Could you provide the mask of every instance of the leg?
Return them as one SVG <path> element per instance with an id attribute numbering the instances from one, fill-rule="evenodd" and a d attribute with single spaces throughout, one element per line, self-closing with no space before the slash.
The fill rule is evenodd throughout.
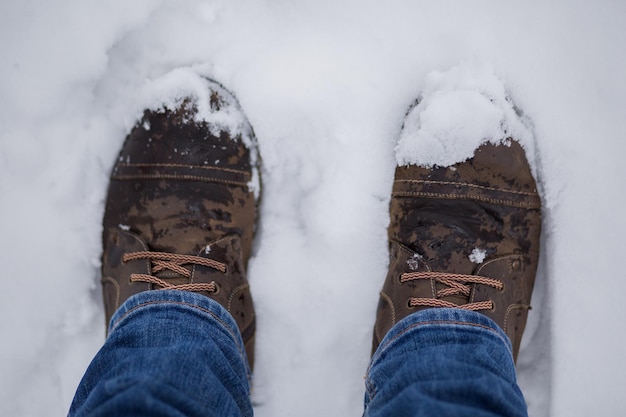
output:
<path id="1" fill-rule="evenodd" d="M 515 369 L 510 342 L 502 330 L 490 319 L 479 313 L 457 309 L 425 309 L 407 317 L 392 328 L 385 337 L 372 359 L 366 382 L 366 417 L 447 415 L 462 416 L 526 416 L 526 406 L 523 396 L 516 383 Z"/>
<path id="2" fill-rule="evenodd" d="M 230 314 L 218 303 L 202 295 L 188 292 L 167 290 L 143 292 L 128 299 L 113 316 L 107 340 L 92 362 L 80 384 L 69 413 L 73 416 L 134 416 L 139 415 L 162 416 L 253 416 L 249 396 L 249 371 L 244 345 L 235 322 Z"/>
<path id="3" fill-rule="evenodd" d="M 516 382 L 514 363 L 526 322 L 538 261 L 541 220 L 541 204 L 524 150 L 516 140 L 503 137 L 480 145 L 469 159 L 446 166 L 424 166 L 410 161 L 410 154 L 396 158 L 407 163 L 396 168 L 390 208 L 389 242 L 390 264 L 379 302 L 373 340 L 373 356 L 367 379 L 366 416 L 433 415 L 506 416 L 526 414 L 525 402 Z M 404 141 L 421 137 L 411 137 L 425 107 L 418 103 L 407 115 L 402 135 Z M 463 101 L 473 94 L 471 102 L 490 106 L 492 102 L 476 93 L 463 92 Z"/>
<path id="4" fill-rule="evenodd" d="M 191 72 L 179 71 L 180 83 L 166 102 L 146 111 L 127 137 L 111 176 L 104 218 L 102 272 L 102 285 L 106 320 L 110 323 L 108 339 L 90 366 L 77 391 L 70 415 L 191 415 L 252 416 L 249 396 L 249 379 L 254 360 L 255 315 L 246 274 L 256 220 L 257 202 L 254 192 L 258 159 L 253 131 L 234 97 L 220 85 Z M 169 82 L 156 89 L 172 88 Z"/>

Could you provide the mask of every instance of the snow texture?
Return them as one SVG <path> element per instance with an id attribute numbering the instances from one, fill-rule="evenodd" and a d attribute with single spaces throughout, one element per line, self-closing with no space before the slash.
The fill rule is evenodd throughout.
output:
<path id="1" fill-rule="evenodd" d="M 486 250 L 478 248 L 474 248 L 468 258 L 472 262 L 478 264 L 480 264 L 484 262 L 486 255 Z"/>
<path id="2" fill-rule="evenodd" d="M 532 133 L 524 124 L 523 119 L 507 94 L 504 86 L 489 67 L 474 65 L 459 65 L 446 72 L 433 72 L 427 75 L 424 89 L 418 100 L 408 113 L 396 148 L 396 159 L 399 165 L 413 164 L 428 167 L 435 165 L 445 167 L 467 160 L 482 143 L 489 142 L 496 144 L 504 142 L 511 138 L 517 140 L 525 149 L 534 172 L 537 173 L 534 158 L 534 141 Z"/>
<path id="3" fill-rule="evenodd" d="M 625 3 L 612 0 L 578 2 L 529 0 L 525 2 L 377 0 L 191 0 L 169 1 L 24 0 L 0 2 L 0 242 L 4 281 L 0 297 L 2 343 L 0 347 L 0 416 L 65 416 L 82 374 L 104 339 L 105 328 L 99 281 L 101 221 L 108 176 L 125 136 L 145 106 L 156 106 L 173 92 L 202 94 L 196 73 L 218 81 L 236 95 L 257 135 L 262 161 L 263 194 L 259 229 L 249 273 L 259 319 L 253 400 L 257 417 L 360 415 L 376 305 L 387 268 L 388 203 L 396 162 L 447 165 L 467 157 L 476 143 L 528 132 L 537 149 L 526 148 L 536 169 L 544 203 L 541 263 L 517 369 L 531 416 L 626 415 L 626 361 L 622 351 L 626 338 L 620 324 L 626 321 L 626 312 L 621 295 L 623 268 L 620 262 L 626 225 L 622 210 L 626 185 L 626 115 Z M 406 111 L 420 94 L 422 99 L 400 133 Z M 243 125 L 228 118 L 222 122 L 231 128 Z M 515 107 L 527 115 L 516 119 Z"/>
<path id="4" fill-rule="evenodd" d="M 141 114 L 144 109 L 159 110 L 165 108 L 173 109 L 179 106 L 185 98 L 191 98 L 198 111 L 194 118 L 196 122 L 207 122 L 212 134 L 219 136 L 220 131 L 227 131 L 231 137 L 241 137 L 245 145 L 253 151 L 251 155 L 253 164 L 257 164 L 256 145 L 252 140 L 252 130 L 235 98 L 226 90 L 216 82 L 212 81 L 198 71 L 186 67 L 176 68 L 154 80 L 150 80 L 144 84 L 135 101 L 135 107 L 137 115 Z M 218 110 L 210 105 L 210 95 L 215 90 L 223 99 Z"/>

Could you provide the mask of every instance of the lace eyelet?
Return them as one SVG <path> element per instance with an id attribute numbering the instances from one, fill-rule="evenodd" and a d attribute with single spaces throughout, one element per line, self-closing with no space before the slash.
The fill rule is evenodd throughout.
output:
<path id="1" fill-rule="evenodd" d="M 511 268 L 516 271 L 519 271 L 521 268 L 521 261 L 518 259 L 514 259 L 511 263 Z"/>
<path id="2" fill-rule="evenodd" d="M 221 289 L 221 286 L 215 282 L 213 281 L 212 283 L 214 284 L 215 288 L 212 293 L 212 294 L 216 295 L 220 293 Z"/>
<path id="3" fill-rule="evenodd" d="M 492 301 L 492 306 L 490 310 L 488 311 L 492 312 L 495 312 L 496 310 L 496 303 Z"/>
<path id="4" fill-rule="evenodd" d="M 407 301 L 406 306 L 408 309 L 416 309 L 414 308 L 416 307 L 411 305 L 411 300 L 410 297 Z"/>

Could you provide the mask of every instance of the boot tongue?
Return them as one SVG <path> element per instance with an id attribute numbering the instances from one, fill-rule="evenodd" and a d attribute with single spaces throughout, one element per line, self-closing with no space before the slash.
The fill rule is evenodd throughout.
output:
<path id="1" fill-rule="evenodd" d="M 445 301 L 447 301 L 455 304 L 461 306 L 468 303 L 469 301 L 469 296 L 459 295 L 455 295 L 453 296 L 449 296 L 440 298 L 440 300 Z M 446 286 L 442 285 L 438 283 L 436 287 L 438 291 L 439 290 L 441 285 L 441 288 L 449 288 Z"/>
<path id="2" fill-rule="evenodd" d="M 470 295 L 472 291 L 474 284 L 466 284 L 462 282 L 458 283 L 470 286 L 470 291 L 468 295 L 462 293 L 440 297 L 440 300 L 449 302 L 461 306 L 470 302 Z M 446 270 L 444 270 L 433 268 L 433 272 L 440 272 L 472 275 L 474 271 L 474 266 L 469 260 Z M 437 293 L 441 291 L 448 290 L 453 287 L 437 281 L 435 283 L 435 288 Z"/>
<path id="3" fill-rule="evenodd" d="M 237 261 L 240 261 L 241 251 L 240 238 L 235 235 L 231 235 L 215 240 L 199 246 L 201 249 L 195 253 L 190 253 L 192 255 L 225 263 L 232 271 L 238 271 L 241 267 Z M 187 284 L 201 278 L 206 272 L 213 273 L 216 271 L 210 267 L 201 265 L 185 264 L 181 266 L 190 272 L 191 277 L 185 277 L 171 270 L 164 270 L 159 272 L 154 275 L 165 280 L 171 284 L 176 285 Z"/>
<path id="4" fill-rule="evenodd" d="M 470 274 L 474 271 L 472 264 L 466 256 L 440 258 L 439 263 L 429 257 L 429 253 L 417 244 L 412 245 L 412 247 L 406 246 L 396 241 L 392 241 L 390 245 L 390 263 L 388 276 L 399 277 L 407 273 L 441 273 L 443 279 L 443 274 L 450 273 L 445 266 L 452 266 L 456 269 L 451 273 Z M 438 281 L 433 277 L 429 279 L 420 279 L 410 280 L 399 284 L 401 289 L 389 289 L 389 291 L 403 291 L 407 297 L 435 299 L 438 292 L 451 289 L 451 287 Z M 460 307 L 469 303 L 470 296 L 461 294 L 445 296 L 437 299 L 452 303 Z M 387 330 L 396 322 L 390 318 L 390 322 L 382 326 Z M 420 310 L 428 307 L 419 307 Z M 470 295 L 472 290 L 470 286 Z M 404 317 L 400 316 L 398 320 Z"/>
<path id="5" fill-rule="evenodd" d="M 442 239 L 435 245 L 426 245 L 424 258 L 428 258 L 429 271 L 456 274 L 474 275 L 476 265 L 472 262 L 468 256 L 467 251 L 463 243 L 450 239 Z M 471 296 L 460 293 L 454 295 L 450 295 L 439 298 L 440 300 L 449 302 L 461 306 L 468 303 Z M 438 281 L 434 283 L 437 293 L 444 290 L 448 290 L 452 287 Z M 468 284 L 470 287 L 470 295 L 473 284 Z M 435 251 L 432 247 L 438 248 Z"/>
<path id="6" fill-rule="evenodd" d="M 181 285 L 190 283 L 190 279 L 172 271 L 162 271 L 153 275 L 157 277 L 163 279 L 169 283 L 173 285 Z M 184 266 L 185 268 L 191 271 L 191 267 Z"/>

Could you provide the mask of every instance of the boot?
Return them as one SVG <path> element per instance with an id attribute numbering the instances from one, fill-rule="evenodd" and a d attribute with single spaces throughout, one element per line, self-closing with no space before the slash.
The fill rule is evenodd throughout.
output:
<path id="1" fill-rule="evenodd" d="M 239 326 L 251 367 L 254 361 L 255 314 L 246 273 L 257 216 L 257 201 L 253 192 L 254 180 L 258 181 L 258 158 L 254 133 L 233 95 L 216 82 L 202 79 L 206 84 L 209 103 L 199 103 L 197 98 L 188 97 L 159 109 L 146 111 L 127 137 L 111 174 L 103 225 L 102 287 L 107 324 L 117 308 L 132 295 L 144 291 L 167 289 L 197 292 L 215 300 L 230 312 Z M 206 114 L 201 114 L 198 108 L 204 108 Z"/>

